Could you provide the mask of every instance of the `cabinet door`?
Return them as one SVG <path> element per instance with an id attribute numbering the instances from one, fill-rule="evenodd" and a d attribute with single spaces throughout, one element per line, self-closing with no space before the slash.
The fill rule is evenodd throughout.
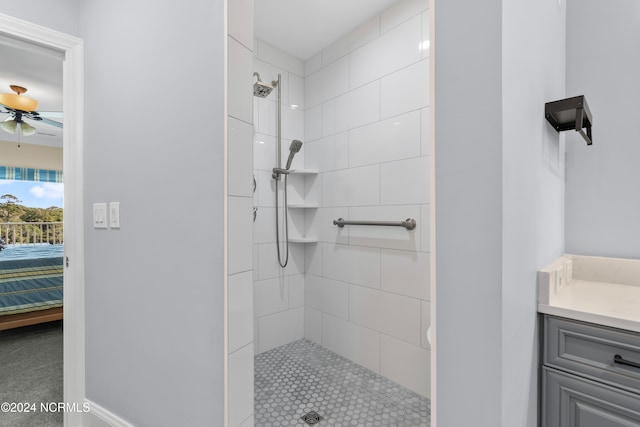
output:
<path id="1" fill-rule="evenodd" d="M 640 427 L 640 396 L 599 383 L 583 379 L 574 375 L 568 374 L 545 367 L 543 371 L 543 385 L 544 389 L 543 404 L 543 427 Z"/>

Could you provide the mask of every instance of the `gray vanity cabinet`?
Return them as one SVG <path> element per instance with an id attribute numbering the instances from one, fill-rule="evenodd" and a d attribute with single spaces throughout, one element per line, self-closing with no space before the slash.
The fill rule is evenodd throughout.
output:
<path id="1" fill-rule="evenodd" d="M 543 362 L 542 373 L 542 427 L 640 427 L 640 334 L 632 332 L 545 315 L 544 320 Z"/>

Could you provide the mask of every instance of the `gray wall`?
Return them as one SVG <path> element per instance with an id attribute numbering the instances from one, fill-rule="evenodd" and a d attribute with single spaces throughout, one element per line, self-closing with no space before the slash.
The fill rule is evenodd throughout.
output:
<path id="1" fill-rule="evenodd" d="M 7 0 L 0 0 L 0 13 L 24 20 L 80 38 L 80 20 L 81 0 L 58 0 L 54 1 L 42 0 L 23 0 L 19 1 Z"/>
<path id="2" fill-rule="evenodd" d="M 501 299 L 502 207 L 501 22 L 501 0 L 480 1 L 437 1 L 434 53 L 435 69 L 435 109 L 436 225 L 436 308 L 437 427 L 455 427 L 469 425 L 500 426 L 501 376 Z"/>
<path id="3" fill-rule="evenodd" d="M 565 3 L 554 0 L 535 1 L 503 1 L 503 25 L 502 110 L 503 114 L 502 181 L 503 194 L 502 255 L 502 427 L 537 427 L 538 347 L 537 320 L 537 270 L 562 255 L 564 251 L 564 136 L 557 133 L 544 119 L 544 103 L 563 98 L 565 93 Z"/>
<path id="4" fill-rule="evenodd" d="M 640 200 L 638 196 L 640 147 L 638 132 L 640 81 L 640 57 L 637 52 L 640 45 L 640 3 L 633 0 L 618 0 L 614 2 L 601 2 L 594 0 L 567 0 L 567 95 L 585 95 L 594 116 L 593 145 L 587 148 L 582 139 L 572 131 L 567 137 L 566 222 L 566 247 L 568 253 L 640 259 Z"/>
<path id="5" fill-rule="evenodd" d="M 85 41 L 85 174 L 86 300 L 86 397 L 139 427 L 222 425 L 223 409 L 223 163 L 224 80 L 223 45 L 225 38 L 222 0 L 192 0 L 186 8 L 183 3 L 172 1 L 118 1 L 82 3 L 82 36 Z M 92 203 L 120 201 L 121 230 L 97 230 L 92 228 Z"/>
<path id="6" fill-rule="evenodd" d="M 476 2 L 472 1 L 438 2 L 436 6 L 435 69 L 436 230 L 437 412 L 438 427 L 455 427 L 465 425 L 513 427 L 537 425 L 537 395 L 536 270 L 563 253 L 563 175 L 564 165 L 562 137 L 549 128 L 544 119 L 544 102 L 564 96 L 564 8 L 555 0 L 545 0 L 540 2 Z"/>

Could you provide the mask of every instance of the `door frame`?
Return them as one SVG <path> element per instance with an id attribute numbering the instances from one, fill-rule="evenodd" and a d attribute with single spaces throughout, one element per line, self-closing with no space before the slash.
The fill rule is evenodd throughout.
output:
<path id="1" fill-rule="evenodd" d="M 84 314 L 84 225 L 83 202 L 83 72 L 83 41 L 78 38 L 19 19 L 0 13 L 0 35 L 25 43 L 64 53 L 63 70 L 63 108 L 65 119 L 63 138 L 64 206 L 65 258 L 63 310 L 64 314 L 64 402 L 77 404 L 81 409 L 85 401 Z M 65 426 L 82 424 L 82 411 L 65 413 Z"/>

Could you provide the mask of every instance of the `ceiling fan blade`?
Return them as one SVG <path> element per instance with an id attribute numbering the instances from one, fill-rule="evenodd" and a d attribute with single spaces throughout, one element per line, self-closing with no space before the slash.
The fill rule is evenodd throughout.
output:
<path id="1" fill-rule="evenodd" d="M 63 118 L 62 113 L 58 112 L 44 112 L 40 113 L 36 111 L 28 112 L 27 111 L 15 110 L 2 104 L 0 104 L 4 108 L 0 108 L 0 113 L 4 113 L 9 114 L 15 118 L 16 116 L 20 117 L 18 121 L 25 119 L 29 119 L 40 122 L 62 129 L 63 127 L 63 123 L 59 121 L 53 120 L 47 117 L 43 117 L 43 115 L 55 118 Z"/>
<path id="2" fill-rule="evenodd" d="M 42 117 L 40 117 L 40 121 L 43 123 L 62 129 L 63 127 L 63 123 L 46 118 Z"/>

